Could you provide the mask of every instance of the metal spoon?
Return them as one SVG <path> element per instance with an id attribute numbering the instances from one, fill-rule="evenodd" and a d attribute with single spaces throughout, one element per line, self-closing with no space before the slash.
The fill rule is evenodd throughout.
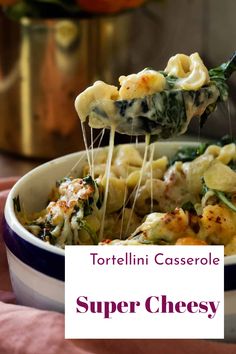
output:
<path id="1" fill-rule="evenodd" d="M 107 113 L 105 104 L 97 103 L 91 107 L 91 111 L 89 115 L 89 125 L 94 128 L 109 128 L 113 125 L 116 131 L 123 134 L 132 135 L 142 135 L 147 134 L 154 135 L 158 138 L 167 139 L 184 133 L 186 130 L 190 121 L 194 117 L 199 117 L 201 126 L 204 124 L 208 117 L 216 108 L 218 102 L 227 100 L 228 96 L 228 86 L 226 82 L 229 77 L 236 69 L 236 51 L 229 61 L 216 68 L 209 70 L 210 83 L 195 91 L 190 91 L 172 88 L 175 78 L 166 76 L 166 80 L 170 80 L 171 83 L 168 88 L 160 92 L 140 98 L 136 98 L 128 100 L 117 100 L 113 102 L 112 117 Z"/>

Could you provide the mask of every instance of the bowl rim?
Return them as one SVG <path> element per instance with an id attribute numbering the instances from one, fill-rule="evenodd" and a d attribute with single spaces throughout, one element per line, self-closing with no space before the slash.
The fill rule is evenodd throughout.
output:
<path id="1" fill-rule="evenodd" d="M 20 237 L 26 241 L 34 245 L 47 251 L 60 255 L 64 256 L 65 250 L 45 242 L 36 237 L 21 224 L 17 217 L 14 209 L 13 198 L 17 189 L 18 189 L 22 182 L 34 176 L 38 171 L 47 170 L 48 167 L 53 165 L 62 163 L 66 159 L 78 155 L 85 153 L 83 149 L 83 151 L 71 153 L 57 158 L 44 163 L 31 170 L 20 178 L 14 185 L 10 191 L 7 197 L 4 209 L 4 217 L 6 222 L 11 229 Z"/>
<path id="2" fill-rule="evenodd" d="M 53 165 L 63 163 L 64 160 L 69 159 L 77 156 L 77 155 L 83 158 L 80 160 L 86 159 L 86 150 L 82 150 L 68 154 L 67 154 L 46 162 L 34 168 L 24 175 L 17 181 L 8 194 L 4 210 L 4 216 L 5 220 L 10 228 L 21 238 L 37 247 L 41 248 L 47 251 L 63 256 L 65 255 L 65 250 L 45 242 L 36 237 L 22 225 L 16 216 L 13 203 L 13 198 L 17 189 L 18 189 L 22 182 L 32 177 L 39 171 L 46 170 Z M 172 141 L 163 141 L 155 143 L 162 146 L 167 144 L 172 146 L 179 145 L 198 146 L 201 142 L 185 140 L 174 140 Z M 226 266 L 236 264 L 236 255 L 229 256 L 224 256 L 224 263 Z M 93 149 L 100 150 L 109 147 L 104 145 L 104 147 L 97 148 Z M 144 143 L 137 144 L 142 147 L 146 144 Z M 130 145 L 136 145 L 134 142 Z M 126 144 L 118 144 L 121 145 L 128 145 Z"/>

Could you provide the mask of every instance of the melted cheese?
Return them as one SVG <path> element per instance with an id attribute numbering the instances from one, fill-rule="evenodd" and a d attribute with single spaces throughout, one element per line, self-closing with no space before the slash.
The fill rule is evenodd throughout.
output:
<path id="1" fill-rule="evenodd" d="M 199 220 L 200 229 L 199 232 L 199 237 L 204 240 L 209 244 L 221 244 L 225 245 L 231 241 L 234 235 L 236 235 L 236 213 L 231 210 L 225 206 L 216 204 L 217 205 L 209 205 L 204 208 L 202 216 Z"/>
<path id="2" fill-rule="evenodd" d="M 177 209 L 170 213 L 153 213 L 149 214 L 143 224 L 139 227 L 136 230 L 132 235 L 131 238 L 138 235 L 142 241 L 146 240 L 152 242 L 158 242 L 158 240 L 163 240 L 169 242 L 173 242 L 179 238 L 180 236 L 189 235 L 193 234 L 189 228 L 189 224 L 188 213 L 186 213 L 181 209 Z"/>
<path id="3" fill-rule="evenodd" d="M 188 212 L 178 208 L 171 212 L 167 213 L 153 213 L 148 215 L 144 221 L 127 240 L 123 241 L 114 240 L 106 244 L 113 245 L 125 245 L 132 244 L 133 242 L 141 244 L 145 243 L 156 244 L 164 243 L 171 244 L 176 244 L 178 239 L 185 238 L 185 244 L 193 244 L 193 239 L 195 244 L 216 244 L 229 245 L 227 251 L 229 254 L 235 246 L 236 224 L 236 213 L 235 213 L 226 207 L 221 205 L 209 205 L 204 208 L 201 218 L 198 216 L 190 217 Z"/>
<path id="4" fill-rule="evenodd" d="M 219 90 L 214 86 L 208 86 L 210 87 L 202 88 L 202 89 L 197 100 L 199 102 L 198 106 L 196 103 L 196 99 L 194 99 L 193 95 L 189 95 L 189 92 L 187 91 L 184 93 L 185 97 L 185 103 L 186 113 L 187 119 L 181 130 L 180 134 L 184 134 L 186 131 L 190 122 L 193 117 L 200 117 L 205 111 L 207 107 L 216 102 L 219 96 Z M 196 91 L 197 94 L 200 91 Z"/>
<path id="5" fill-rule="evenodd" d="M 226 246 L 226 255 L 235 252 L 236 222 L 236 213 L 228 206 L 224 204 L 217 197 L 213 189 L 220 190 L 223 183 L 225 185 L 223 190 L 228 193 L 231 204 L 235 205 L 236 193 L 234 188 L 235 182 L 235 173 L 227 164 L 235 160 L 235 144 L 229 144 L 222 147 L 214 145 L 209 146 L 204 153 L 193 161 L 184 163 L 180 161 L 169 167 L 167 157 L 152 161 L 148 161 L 147 157 L 149 149 L 147 144 L 141 168 L 140 163 L 140 157 L 139 152 L 135 153 L 135 148 L 127 145 L 118 148 L 112 160 L 112 145 L 109 156 L 102 151 L 100 162 L 108 159 L 107 170 L 101 173 L 101 178 L 94 183 L 89 183 L 80 178 L 72 179 L 65 179 L 54 192 L 51 200 L 46 209 L 31 218 L 24 215 L 22 221 L 26 228 L 46 242 L 52 242 L 56 245 L 63 248 L 66 244 L 93 244 L 98 242 L 97 234 L 101 234 L 99 241 L 104 238 L 121 238 L 126 240 L 113 240 L 101 242 L 102 244 L 117 245 L 142 244 L 222 244 Z M 127 169 L 125 174 L 120 168 L 121 164 L 125 170 L 133 162 L 137 175 L 134 183 L 128 183 L 135 171 Z M 203 183 L 209 185 L 212 189 L 202 196 Z M 198 213 L 184 210 L 189 201 Z M 97 203 L 105 191 L 102 209 L 98 210 Z M 111 177 L 110 166 L 116 169 L 116 175 Z M 48 238 L 44 234 L 47 230 L 54 239 Z M 152 174 L 150 170 L 150 164 L 156 166 Z M 226 168 L 231 173 L 227 179 Z M 146 216 L 145 220 L 141 224 L 141 217 Z M 210 182 L 207 176 L 207 172 L 210 173 Z M 157 175 L 155 169 L 160 169 Z"/>
<path id="6" fill-rule="evenodd" d="M 156 71 L 144 69 L 140 72 L 136 74 L 131 74 L 127 76 L 120 76 L 119 81 L 121 86 L 119 92 L 120 99 L 130 100 L 130 99 L 143 97 L 154 93 L 163 91 L 165 87 L 166 83 L 165 77 L 160 73 Z"/>

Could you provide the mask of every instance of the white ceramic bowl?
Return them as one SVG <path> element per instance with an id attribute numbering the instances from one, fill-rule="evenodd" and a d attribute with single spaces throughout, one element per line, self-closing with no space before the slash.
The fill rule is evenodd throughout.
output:
<path id="1" fill-rule="evenodd" d="M 44 164 L 33 170 L 21 178 L 12 189 L 8 196 L 5 209 L 4 232 L 4 238 L 6 246 L 12 284 L 16 297 L 18 303 L 25 305 L 49 310 L 64 311 L 64 251 L 54 246 L 45 243 L 35 237 L 22 226 L 17 219 L 14 211 L 13 198 L 19 196 L 21 204 L 24 208 L 26 212 L 41 210 L 45 207 L 48 196 L 56 181 L 66 175 L 81 157 L 83 157 L 79 165 L 76 169 L 76 172 L 79 176 L 85 162 L 85 152 L 79 152 L 73 154 L 67 155 Z M 236 256 L 225 257 L 225 335 L 227 339 L 232 339 L 236 340 Z M 156 156 L 172 156 L 179 147 L 197 145 L 190 142 L 161 142 L 156 144 Z M 139 144 L 139 149 L 143 150 L 143 144 Z"/>

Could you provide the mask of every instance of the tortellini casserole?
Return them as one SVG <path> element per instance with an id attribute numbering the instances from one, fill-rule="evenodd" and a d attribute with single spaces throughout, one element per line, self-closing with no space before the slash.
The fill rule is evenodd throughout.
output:
<path id="1" fill-rule="evenodd" d="M 211 144 L 204 145 L 204 148 L 198 147 L 192 149 L 196 156 L 187 160 L 181 158 L 181 153 L 177 154 L 175 159 L 164 156 L 159 156 L 157 147 L 153 159 L 148 158 L 144 165 L 142 175 L 140 176 L 143 157 L 140 146 L 130 144 L 117 146 L 114 151 L 109 181 L 109 188 L 103 237 L 99 240 L 99 232 L 101 225 L 101 212 L 103 201 L 105 181 L 105 172 L 108 148 L 101 149 L 96 155 L 94 166 L 94 179 L 88 175 L 89 169 L 85 164 L 83 170 L 83 175 L 76 177 L 68 177 L 58 182 L 50 197 L 50 201 L 46 208 L 40 212 L 27 216 L 23 209 L 19 214 L 20 221 L 30 232 L 44 241 L 62 248 L 69 244 L 133 245 L 149 245 L 153 244 L 168 245 L 194 244 L 198 245 L 213 244 L 220 244 L 225 246 L 225 255 L 236 254 L 236 146 L 233 142 L 222 146 Z M 136 188 L 139 180 L 140 186 Z"/>

